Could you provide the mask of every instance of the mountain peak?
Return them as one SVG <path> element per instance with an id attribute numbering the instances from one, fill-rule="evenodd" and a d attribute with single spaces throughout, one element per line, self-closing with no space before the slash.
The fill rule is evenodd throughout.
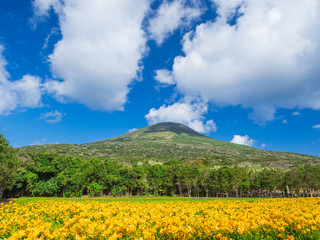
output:
<path id="1" fill-rule="evenodd" d="M 169 122 L 161 122 L 163 123 L 159 123 L 152 125 L 148 126 L 145 132 L 144 133 L 166 132 L 172 132 L 177 134 L 181 134 L 184 133 L 191 136 L 205 137 L 205 136 L 190 128 L 184 125 L 179 123 Z"/>
<path id="2" fill-rule="evenodd" d="M 209 138 L 182 124 L 173 122 L 162 122 L 145 127 L 128 133 L 117 137 L 105 140 L 94 142 L 95 143 L 99 143 L 107 141 L 124 141 L 145 140 L 165 140 L 170 141 L 177 138 L 186 140 L 192 138 Z"/>

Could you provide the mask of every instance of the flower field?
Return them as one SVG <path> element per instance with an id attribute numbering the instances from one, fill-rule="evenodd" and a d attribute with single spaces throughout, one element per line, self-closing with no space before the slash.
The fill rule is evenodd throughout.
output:
<path id="1" fill-rule="evenodd" d="M 222 200 L 198 201 L 172 201 L 168 199 L 157 201 L 110 201 L 106 199 L 81 201 L 75 200 L 56 199 L 18 200 L 4 206 L 0 206 L 0 239 L 320 239 L 320 198 L 296 198 L 294 199 L 268 199 L 252 201 Z"/>

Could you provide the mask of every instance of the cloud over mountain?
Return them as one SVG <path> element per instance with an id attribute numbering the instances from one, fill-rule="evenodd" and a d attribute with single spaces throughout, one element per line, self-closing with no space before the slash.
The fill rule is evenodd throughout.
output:
<path id="1" fill-rule="evenodd" d="M 240 145 L 253 146 L 256 141 L 253 139 L 252 139 L 247 135 L 243 136 L 239 135 L 234 135 L 233 140 L 232 138 L 231 143 L 240 144 Z M 260 146 L 263 147 L 265 147 L 265 145 Z"/>
<path id="2" fill-rule="evenodd" d="M 149 112 L 145 117 L 149 124 L 153 124 L 163 122 L 175 122 L 184 124 L 198 132 L 203 133 L 215 132 L 217 129 L 216 125 L 213 120 L 206 121 L 204 116 L 208 110 L 208 106 L 205 104 L 197 102 L 192 103 L 188 102 L 178 102 L 167 106 L 163 105 L 158 109 L 152 108 Z"/>

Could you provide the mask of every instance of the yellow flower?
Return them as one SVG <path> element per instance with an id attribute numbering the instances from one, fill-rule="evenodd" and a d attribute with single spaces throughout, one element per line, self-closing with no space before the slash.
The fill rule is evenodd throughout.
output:
<path id="1" fill-rule="evenodd" d="M 101 201 L 89 200 L 85 201 L 45 200 L 26 202 L 15 201 L 0 209 L 0 239 L 87 239 L 148 239 L 152 240 L 159 236 L 168 239 L 184 239 L 205 238 L 230 239 L 231 234 L 240 238 L 251 233 L 256 233 L 263 230 L 266 237 L 276 236 L 281 239 L 295 230 L 299 230 L 303 234 L 319 230 L 320 222 L 320 198 L 290 199 L 269 199 L 250 202 L 217 200 L 213 201 L 170 201 L 165 201 L 150 202 L 110 201 Z M 291 235 L 286 238 L 292 240 L 295 236 Z"/>

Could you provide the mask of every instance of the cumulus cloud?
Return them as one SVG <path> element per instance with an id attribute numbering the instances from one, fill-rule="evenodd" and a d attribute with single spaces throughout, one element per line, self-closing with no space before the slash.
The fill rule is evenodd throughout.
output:
<path id="1" fill-rule="evenodd" d="M 316 129 L 320 129 L 320 124 L 319 124 L 312 126 L 312 128 Z"/>
<path id="2" fill-rule="evenodd" d="M 203 12 L 199 4 L 193 4 L 190 6 L 186 5 L 187 0 L 179 0 L 169 1 L 165 0 L 161 5 L 157 11 L 156 16 L 150 20 L 148 29 L 150 33 L 150 37 L 156 41 L 158 45 L 162 44 L 164 40 L 170 36 L 175 30 L 182 26 L 188 26 L 191 22 L 199 17 Z"/>
<path id="3" fill-rule="evenodd" d="M 285 118 L 282 122 L 283 124 L 287 124 L 288 122 Z"/>
<path id="4" fill-rule="evenodd" d="M 130 1 L 126 0 L 94 0 L 90 1 L 84 0 L 67 0 L 63 1 L 55 0 L 35 0 L 33 4 L 35 13 L 37 17 L 46 16 L 52 10 L 58 15 L 62 39 L 56 44 L 53 52 L 49 57 L 53 74 L 60 80 L 49 80 L 45 85 L 48 92 L 52 94 L 60 101 L 74 101 L 85 105 L 92 109 L 109 111 L 118 110 L 123 110 L 123 106 L 126 102 L 129 90 L 128 85 L 134 80 L 141 69 L 140 60 L 146 51 L 146 40 L 141 25 L 149 6 L 149 0 Z"/>
<path id="5" fill-rule="evenodd" d="M 185 125 L 193 129 L 198 132 L 203 133 L 215 132 L 217 129 L 215 122 L 212 120 L 205 121 L 204 115 L 208 112 L 208 108 L 207 104 L 199 103 L 177 102 L 172 105 L 165 106 L 165 104 L 158 109 L 152 108 L 149 112 L 145 117 L 149 124 L 153 124 L 163 122 L 177 122 Z"/>
<path id="6" fill-rule="evenodd" d="M 173 77 L 172 72 L 165 69 L 161 69 L 163 70 L 156 70 L 155 73 L 156 73 L 155 80 L 156 80 L 160 83 L 164 85 L 171 85 L 175 84 Z"/>
<path id="7" fill-rule="evenodd" d="M 41 113 L 40 119 L 44 119 L 47 122 L 51 124 L 59 122 L 63 121 L 62 120 L 63 114 L 56 110 L 54 111 L 49 112 L 42 114 Z"/>
<path id="8" fill-rule="evenodd" d="M 243 136 L 239 135 L 234 135 L 233 140 L 232 138 L 231 143 L 239 144 L 242 145 L 253 146 L 255 142 L 255 140 L 250 138 L 248 135 Z M 264 146 L 266 145 L 262 146 L 262 147 L 266 147 Z"/>
<path id="9" fill-rule="evenodd" d="M 251 118 L 258 122 L 262 122 L 274 120 L 277 108 L 303 108 L 320 109 L 320 71 L 319 67 L 320 61 L 320 2 L 316 0 L 297 0 L 294 4 L 288 0 L 279 1 L 275 0 L 262 0 L 258 1 L 252 0 L 212 0 L 218 8 L 218 17 L 214 22 L 209 21 L 198 26 L 194 32 L 189 33 L 184 36 L 183 45 L 184 56 L 176 56 L 173 67 L 173 74 L 178 90 L 188 96 L 201 96 L 204 101 L 210 101 L 219 106 L 240 105 L 246 108 L 253 108 Z M 237 19 L 234 25 L 228 21 L 237 14 Z"/>
<path id="10" fill-rule="evenodd" d="M 5 68 L 6 64 L 7 64 L 3 56 L 4 47 L 0 44 L 0 107 L 0 115 L 6 115 L 10 114 L 13 110 L 21 108 L 35 108 L 41 106 L 42 89 L 41 79 L 37 77 L 29 75 L 24 75 L 21 80 L 13 81 L 9 81 L 10 75 Z"/>

